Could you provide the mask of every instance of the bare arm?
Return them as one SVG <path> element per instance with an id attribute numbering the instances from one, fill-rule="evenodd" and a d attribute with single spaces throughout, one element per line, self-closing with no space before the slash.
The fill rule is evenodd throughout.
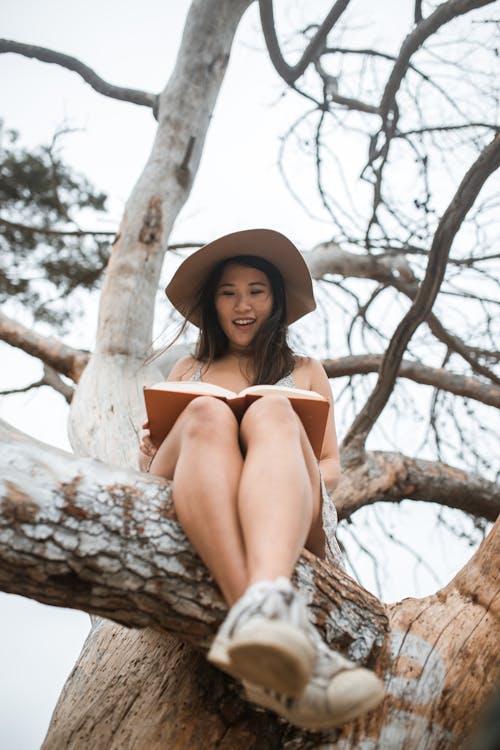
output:
<path id="1" fill-rule="evenodd" d="M 148 471 L 151 463 L 159 447 L 155 446 L 149 435 L 149 426 L 147 420 L 141 427 L 145 431 L 141 439 L 139 450 L 139 467 L 141 471 Z M 193 357 L 186 357 L 177 361 L 172 368 L 167 378 L 167 381 L 187 380 L 192 376 L 197 364 Z"/>
<path id="2" fill-rule="evenodd" d="M 319 465 L 321 473 L 328 491 L 332 491 L 338 483 L 340 475 L 340 466 L 338 446 L 334 416 L 334 404 L 333 397 L 329 381 L 322 365 L 317 360 L 309 359 L 307 366 L 310 372 L 310 385 L 309 389 L 318 393 L 326 398 L 330 404 L 328 419 Z"/>

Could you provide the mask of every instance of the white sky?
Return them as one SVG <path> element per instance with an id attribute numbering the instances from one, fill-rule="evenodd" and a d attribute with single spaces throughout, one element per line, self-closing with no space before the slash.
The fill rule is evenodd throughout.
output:
<path id="1" fill-rule="evenodd" d="M 328 224 L 308 218 L 286 192 L 276 167 L 278 140 L 291 120 L 303 110 L 302 101 L 294 97 L 280 98 L 284 88 L 263 52 L 257 8 L 252 6 L 241 25 L 191 198 L 176 223 L 171 241 L 206 240 L 235 229 L 261 225 L 283 230 L 305 250 L 330 237 Z M 0 115 L 8 128 L 19 129 L 24 145 L 33 146 L 48 142 L 56 129 L 64 123 L 82 130 L 66 138 L 66 159 L 110 195 L 106 228 L 116 228 L 124 203 L 148 155 L 156 124 L 149 110 L 99 96 L 73 72 L 10 54 L 0 56 Z M 174 62 L 187 9 L 188 1 L 142 0 L 72 0 L 2 0 L 0 7 L 1 36 L 48 47 L 76 56 L 111 83 L 157 92 L 164 86 Z M 32 750 L 40 745 L 57 696 L 77 656 L 89 626 L 87 614 L 49 608 L 22 598 L 0 594 L 0 746 L 13 750 Z M 60 395 L 45 390 L 1 400 L 0 416 L 29 433 L 61 447 L 67 447 L 65 428 L 67 409 Z M 388 0 L 383 3 L 383 23 L 376 26 L 369 13 L 371 0 L 357 0 L 357 38 L 392 41 L 394 52 L 412 14 L 412 1 Z M 26 356 L 1 344 L 0 390 L 39 378 L 39 368 Z M 399 573 L 387 588 L 387 598 L 393 600 L 416 591 L 423 595 L 437 586 L 430 573 L 415 572 L 412 560 L 398 563 Z M 444 548 L 436 534 L 430 509 L 419 513 L 419 527 L 438 551 L 431 565 L 452 572 L 465 555 L 452 538 Z M 66 340 L 75 346 L 92 348 L 96 314 L 93 308 L 73 328 Z M 415 533 L 415 519 L 407 503 L 395 532 L 410 543 Z M 314 12 L 329 8 L 330 2 L 315 0 Z M 358 154 L 344 154 L 345 163 L 357 163 Z M 283 3 L 293 10 L 295 2 Z"/>

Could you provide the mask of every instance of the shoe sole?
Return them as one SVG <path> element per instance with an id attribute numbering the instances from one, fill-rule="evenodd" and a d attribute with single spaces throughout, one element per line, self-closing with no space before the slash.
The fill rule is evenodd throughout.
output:
<path id="1" fill-rule="evenodd" d="M 292 725 L 308 730 L 331 730 L 339 728 L 352 721 L 378 706 L 384 697 L 385 693 L 382 682 L 372 680 L 372 691 L 356 701 L 353 705 L 346 707 L 340 713 L 335 711 L 335 703 L 329 695 L 328 706 L 329 712 L 328 716 L 319 717 L 320 708 L 314 717 L 307 718 L 294 716 L 293 711 L 287 710 L 286 706 L 275 700 L 272 695 L 265 693 L 254 685 L 245 683 L 245 691 L 247 699 L 260 706 L 271 710 L 287 720 Z M 361 668 L 359 670 L 372 675 L 368 671 Z"/>
<path id="2" fill-rule="evenodd" d="M 245 623 L 227 645 L 227 653 L 231 666 L 232 674 L 240 679 L 277 692 L 296 697 L 300 695 L 312 675 L 316 657 L 315 649 L 305 634 L 297 628 L 281 621 L 265 620 L 258 618 Z"/>
<path id="3" fill-rule="evenodd" d="M 220 635 L 215 638 L 207 654 L 207 660 L 216 667 L 234 678 L 239 679 L 239 676 L 236 672 L 229 657 L 227 649 L 228 645 L 228 639 L 223 639 Z"/>

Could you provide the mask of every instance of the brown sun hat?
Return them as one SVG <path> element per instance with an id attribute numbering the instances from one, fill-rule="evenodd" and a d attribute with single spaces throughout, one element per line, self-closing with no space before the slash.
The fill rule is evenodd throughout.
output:
<path id="1" fill-rule="evenodd" d="M 239 255 L 253 255 L 266 259 L 276 267 L 283 277 L 286 297 L 287 323 L 290 324 L 316 308 L 313 291 L 312 281 L 308 268 L 302 256 L 296 247 L 286 236 L 274 230 L 266 229 L 251 229 L 232 233 L 214 240 L 193 253 L 180 265 L 165 290 L 166 295 L 174 307 L 194 325 L 200 326 L 199 310 L 190 311 L 193 300 L 202 288 L 213 269 L 219 262 Z"/>

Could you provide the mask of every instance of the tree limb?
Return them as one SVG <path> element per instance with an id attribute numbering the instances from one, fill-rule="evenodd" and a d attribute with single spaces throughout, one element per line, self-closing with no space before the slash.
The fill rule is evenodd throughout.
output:
<path id="1" fill-rule="evenodd" d="M 56 230 L 45 227 L 35 227 L 13 222 L 0 218 L 0 225 L 6 226 L 10 229 L 18 230 L 38 234 L 52 236 L 77 236 L 77 237 L 90 235 L 95 236 L 115 236 L 117 231 L 84 230 Z"/>
<path id="2" fill-rule="evenodd" d="M 38 333 L 0 312 L 0 339 L 11 345 L 20 349 L 33 356 L 38 358 L 58 372 L 71 378 L 74 382 L 78 382 L 89 358 L 89 354 L 85 351 L 74 349 L 64 344 L 53 337 L 45 336 Z"/>
<path id="3" fill-rule="evenodd" d="M 0 39 L 0 53 L 16 53 L 45 62 L 59 65 L 78 74 L 96 91 L 108 97 L 152 108 L 156 118 L 157 100 L 157 95 L 139 90 L 121 87 L 110 84 L 100 77 L 89 67 L 76 58 L 41 46 L 31 45 L 7 39 Z"/>
<path id="4" fill-rule="evenodd" d="M 487 384 L 478 379 L 448 371 L 444 368 L 432 368 L 421 363 L 409 360 L 402 360 L 397 375 L 421 384 L 431 386 L 466 398 L 470 398 L 500 409 L 500 387 L 493 385 Z M 378 372 L 384 356 L 367 354 L 348 356 L 336 359 L 323 360 L 322 363 L 329 378 L 333 378 Z"/>
<path id="5" fill-rule="evenodd" d="M 457 232 L 468 211 L 475 201 L 484 182 L 500 166 L 500 134 L 494 139 L 483 151 L 464 177 L 453 199 L 439 222 L 430 251 L 425 275 L 411 308 L 403 318 L 394 333 L 384 356 L 377 383 L 367 402 L 354 421 L 344 440 L 344 453 L 347 463 L 358 462 L 362 459 L 366 437 L 385 406 L 392 391 L 403 354 L 415 330 L 429 315 L 443 279 L 451 246 Z"/>
<path id="6" fill-rule="evenodd" d="M 362 464 L 347 467 L 343 472 L 338 486 L 335 491 L 335 504 L 340 518 L 348 518 L 358 509 L 380 501 L 398 503 L 406 499 L 435 503 L 471 514 L 494 522 L 500 511 L 500 487 L 495 483 L 473 474 L 443 463 L 414 458 L 398 453 L 376 451 L 365 453 L 365 458 Z"/>
<path id="7" fill-rule="evenodd" d="M 493 2 L 493 0 L 449 0 L 438 5 L 435 11 L 428 16 L 425 20 L 421 20 L 415 28 L 406 38 L 400 50 L 397 61 L 392 70 L 383 92 L 380 104 L 380 113 L 384 123 L 391 109 L 394 109 L 396 94 L 408 68 L 412 55 L 422 46 L 424 42 L 442 26 L 459 16 Z"/>
<path id="8" fill-rule="evenodd" d="M 309 64 L 320 51 L 325 43 L 328 34 L 349 4 L 350 0 L 337 0 L 312 39 L 307 46 L 300 59 L 295 65 L 291 66 L 286 62 L 282 54 L 276 32 L 272 0 L 259 0 L 260 15 L 263 32 L 270 58 L 278 74 L 284 79 L 287 84 L 291 85 L 302 75 Z"/>
<path id="9" fill-rule="evenodd" d="M 0 487 L 0 588 L 54 605 L 75 607 L 132 627 L 151 627 L 174 634 L 200 648 L 205 648 L 227 609 L 209 574 L 177 523 L 172 503 L 170 483 L 153 476 L 108 466 L 96 460 L 76 458 L 62 451 L 28 440 L 20 433 L 0 422 L 0 474 L 3 478 Z M 327 629 L 331 641 L 339 643 L 352 657 L 363 662 L 372 662 L 380 651 L 387 631 L 387 619 L 384 606 L 337 567 L 328 566 L 306 552 L 296 570 L 297 581 L 312 599 L 313 611 L 320 626 Z M 346 611 L 342 613 L 343 602 L 347 602 Z"/>
<path id="10" fill-rule="evenodd" d="M 0 391 L 0 396 L 9 395 L 26 392 L 33 389 L 44 386 L 49 386 L 51 387 L 62 395 L 68 403 L 70 403 L 74 392 L 73 388 L 65 383 L 54 369 L 44 364 L 44 372 L 42 378 L 35 382 L 23 387 L 13 389 L 9 389 Z"/>
<path id="11" fill-rule="evenodd" d="M 187 17 L 175 68 L 158 99 L 158 127 L 149 157 L 128 199 L 116 242 L 107 267 L 100 302 L 97 336 L 101 352 L 143 358 L 151 340 L 155 305 L 155 293 L 173 221 L 189 194 L 197 171 L 215 104 L 227 66 L 235 31 L 242 16 L 252 0 L 206 0 L 192 4 Z M 141 314 L 137 315 L 136 299 L 141 299 Z M 79 388 L 72 406 L 78 403 L 82 392 Z"/>
<path id="12" fill-rule="evenodd" d="M 313 279 L 321 279 L 328 274 L 336 274 L 348 277 L 367 278 L 393 287 L 413 301 L 416 299 L 419 287 L 405 253 L 399 252 L 381 256 L 354 253 L 343 250 L 337 243 L 331 241 L 318 244 L 314 249 L 303 255 Z M 491 369 L 479 362 L 477 356 L 479 352 L 473 347 L 469 347 L 458 337 L 447 330 L 434 313 L 430 312 L 426 321 L 433 335 L 452 351 L 460 355 L 471 367 L 473 371 L 489 379 L 493 383 L 500 385 L 500 379 Z"/>
<path id="13" fill-rule="evenodd" d="M 415 0 L 414 13 L 414 20 L 415 24 L 416 24 L 420 23 L 423 19 L 422 10 L 422 0 Z"/>
<path id="14" fill-rule="evenodd" d="M 353 276 L 361 278 L 368 278 L 382 283 L 391 284 L 397 279 L 414 280 L 414 276 L 404 252 L 381 257 L 376 255 L 357 254 L 343 250 L 337 243 L 331 241 L 318 244 L 314 249 L 303 254 L 313 279 L 320 279 L 327 274 L 338 274 L 346 277 Z"/>
<path id="15" fill-rule="evenodd" d="M 391 140 L 396 134 L 399 114 L 396 98 L 400 86 L 409 67 L 411 57 L 424 43 L 431 36 L 442 26 L 459 16 L 479 7 L 489 4 L 494 0 L 449 0 L 439 4 L 435 11 L 424 20 L 417 24 L 414 30 L 405 38 L 397 59 L 385 86 L 379 106 L 379 113 L 382 120 L 381 126 L 377 133 L 370 139 L 368 166 L 372 168 L 375 176 L 372 215 L 369 221 L 365 237 L 368 242 L 371 228 L 377 221 L 377 211 L 381 201 L 383 171 L 388 156 Z M 374 164 L 379 159 L 378 165 Z"/>

